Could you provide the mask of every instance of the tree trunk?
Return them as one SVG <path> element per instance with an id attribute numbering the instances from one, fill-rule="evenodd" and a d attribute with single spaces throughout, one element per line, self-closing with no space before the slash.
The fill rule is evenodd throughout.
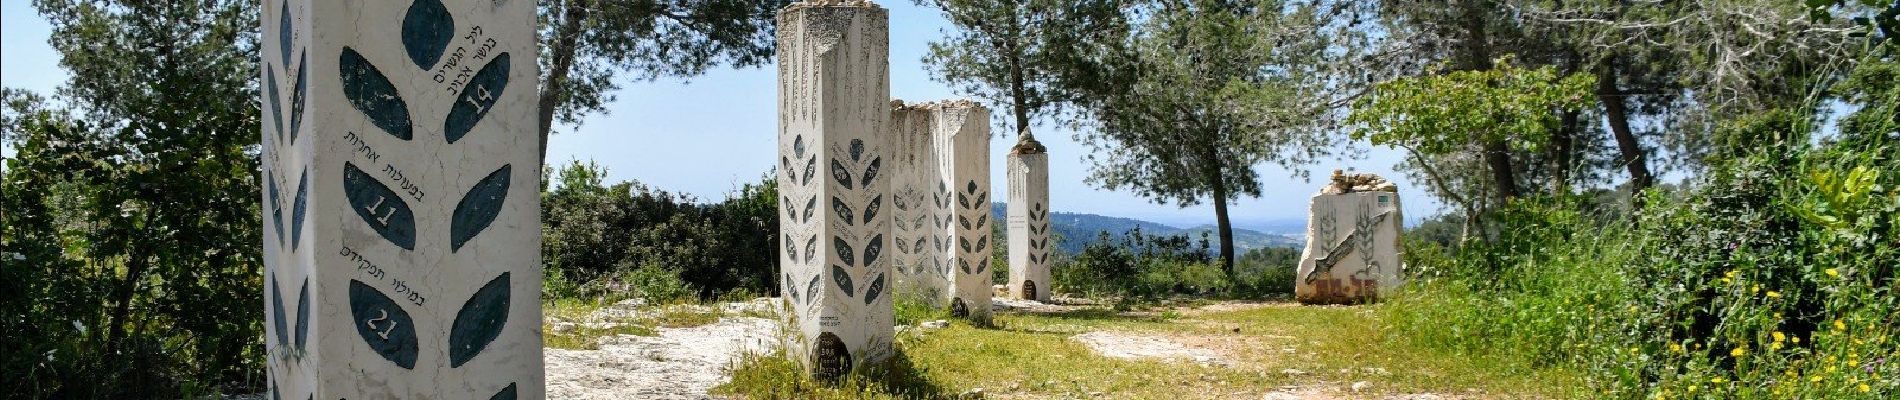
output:
<path id="1" fill-rule="evenodd" d="M 112 300 L 116 302 L 107 323 L 106 348 L 104 354 L 109 357 L 115 357 L 122 347 L 122 342 L 125 337 L 125 326 L 129 318 L 131 303 L 137 292 L 138 283 L 149 270 L 151 265 L 143 252 L 135 249 L 128 257 L 126 263 L 127 273 L 126 277 L 114 291 Z"/>
<path id="2" fill-rule="evenodd" d="M 1509 149 L 1502 140 L 1486 140 L 1483 144 L 1483 158 L 1489 169 L 1495 184 L 1498 204 L 1506 204 L 1509 200 L 1518 196 L 1518 192 L 1516 184 L 1515 172 Z"/>
<path id="3" fill-rule="evenodd" d="M 1566 110 L 1560 116 L 1560 127 L 1552 138 L 1550 160 L 1550 169 L 1551 179 L 1550 194 L 1555 195 L 1564 195 L 1569 193 L 1569 189 L 1573 159 L 1575 138 L 1580 136 L 1581 130 L 1580 112 L 1573 110 Z"/>
<path id="4" fill-rule="evenodd" d="M 1010 67 L 1010 86 L 1014 118 L 1018 135 L 1026 135 L 1029 130 L 1029 113 L 1026 95 L 1025 78 L 1022 64 L 1020 46 L 1016 45 L 1016 38 L 1011 38 L 1009 61 Z"/>
<path id="5" fill-rule="evenodd" d="M 566 3 L 565 17 L 555 35 L 556 40 L 550 52 L 552 60 L 538 103 L 538 117 L 539 151 L 541 163 L 546 165 L 547 151 L 553 118 L 560 99 L 564 94 L 563 89 L 576 56 L 579 36 L 589 15 L 589 8 L 593 5 L 587 0 L 573 0 Z"/>
<path id="6" fill-rule="evenodd" d="M 1220 245 L 1221 269 L 1230 281 L 1236 279 L 1235 266 L 1236 255 L 1234 247 L 1233 232 L 1229 217 L 1228 204 L 1230 196 L 1219 171 L 1217 167 L 1215 174 L 1218 178 L 1213 183 L 1213 197 Z"/>
<path id="7" fill-rule="evenodd" d="M 1621 154 L 1619 161 L 1625 165 L 1631 177 L 1630 184 L 1633 207 L 1640 207 L 1640 193 L 1652 185 L 1654 178 L 1647 166 L 1646 155 L 1638 140 L 1633 134 L 1628 117 L 1625 100 L 1617 85 L 1616 70 L 1613 59 L 1604 61 L 1599 67 L 1597 95 L 1605 110 L 1605 116 L 1614 136 Z"/>

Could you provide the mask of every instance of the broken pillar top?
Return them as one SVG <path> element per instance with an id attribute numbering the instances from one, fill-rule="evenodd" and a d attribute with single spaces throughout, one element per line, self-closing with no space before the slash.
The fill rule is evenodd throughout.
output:
<path id="1" fill-rule="evenodd" d="M 1012 147 L 1010 154 L 1016 155 L 1035 154 L 1043 154 L 1047 152 L 1046 147 L 1036 140 L 1030 132 L 1025 127 L 1019 135 L 1019 140 L 1017 144 Z"/>
<path id="2" fill-rule="evenodd" d="M 1321 195 L 1331 195 L 1361 192 L 1397 192 L 1396 185 L 1385 179 L 1375 174 L 1365 173 L 1356 173 L 1348 174 L 1336 169 L 1331 176 L 1330 183 L 1321 189 Z"/>

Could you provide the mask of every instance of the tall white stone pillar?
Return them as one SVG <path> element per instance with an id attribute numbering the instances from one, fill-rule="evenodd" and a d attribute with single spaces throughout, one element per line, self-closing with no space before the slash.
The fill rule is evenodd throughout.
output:
<path id="1" fill-rule="evenodd" d="M 898 296 L 919 299 L 935 307 L 946 307 L 951 267 L 946 262 L 949 245 L 946 232 L 950 208 L 949 191 L 939 176 L 941 168 L 933 148 L 932 115 L 930 109 L 917 105 L 908 105 L 893 100 L 890 123 L 894 146 L 892 175 L 892 216 Z"/>
<path id="2" fill-rule="evenodd" d="M 1011 298 L 1028 300 L 1047 301 L 1051 296 L 1049 258 L 1051 253 L 1047 159 L 1046 148 L 1025 131 L 1007 157 L 1008 201 L 1007 209 L 1010 264 L 1008 290 Z"/>
<path id="3" fill-rule="evenodd" d="M 509 399 L 542 397 L 541 283 L 535 10 L 533 2 L 470 0 L 365 1 L 266 0 L 263 4 L 262 89 L 263 141 L 266 356 L 273 398 L 442 398 Z"/>
<path id="4" fill-rule="evenodd" d="M 891 254 L 891 179 L 885 170 L 893 164 L 887 122 L 890 115 L 888 69 L 888 13 L 870 2 L 807 1 L 791 5 L 778 13 L 780 154 L 778 180 L 782 206 L 780 220 L 785 248 L 781 260 L 784 299 L 789 305 L 784 315 L 799 333 L 787 346 L 818 379 L 835 379 L 859 366 L 881 362 L 891 354 L 893 333 Z"/>
<path id="5" fill-rule="evenodd" d="M 953 101 L 932 104 L 934 145 L 941 168 L 940 180 L 950 193 L 943 196 L 950 211 L 946 227 L 947 263 L 954 269 L 949 273 L 951 286 L 948 301 L 953 315 L 987 322 L 990 312 L 992 291 L 991 246 L 1000 244 L 992 243 L 989 147 L 990 140 L 987 109 L 971 101 Z"/>

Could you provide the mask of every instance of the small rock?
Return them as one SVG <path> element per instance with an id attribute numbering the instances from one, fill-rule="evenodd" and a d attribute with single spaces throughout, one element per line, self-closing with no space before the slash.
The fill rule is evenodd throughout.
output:
<path id="1" fill-rule="evenodd" d="M 946 328 L 949 324 L 947 320 L 935 320 L 933 321 L 928 321 L 920 323 L 919 326 L 924 329 L 939 329 Z"/>
<path id="2" fill-rule="evenodd" d="M 1289 368 L 1283 370 L 1279 372 L 1284 375 L 1293 376 L 1299 376 L 1307 374 L 1307 372 L 1302 370 Z"/>
<path id="3" fill-rule="evenodd" d="M 577 324 L 566 322 L 558 322 L 552 325 L 552 332 L 559 334 L 571 333 L 577 329 Z"/>
<path id="4" fill-rule="evenodd" d="M 1363 392 L 1371 388 L 1371 383 L 1366 381 L 1358 381 L 1351 384 L 1351 390 L 1356 393 Z"/>
<path id="5" fill-rule="evenodd" d="M 1409 396 L 1408 395 L 1407 399 L 1412 400 L 1442 400 L 1443 397 L 1435 394 L 1427 394 L 1420 394 Z"/>
<path id="6" fill-rule="evenodd" d="M 984 389 L 980 387 L 968 390 L 962 393 L 957 397 L 960 399 L 984 399 Z"/>
<path id="7" fill-rule="evenodd" d="M 1369 374 L 1376 375 L 1385 376 L 1390 374 L 1386 369 L 1377 367 L 1371 367 L 1369 368 L 1362 368 L 1362 372 Z"/>
<path id="8" fill-rule="evenodd" d="M 1283 392 L 1268 392 L 1261 400 L 1300 400 L 1300 397 L 1294 394 Z"/>

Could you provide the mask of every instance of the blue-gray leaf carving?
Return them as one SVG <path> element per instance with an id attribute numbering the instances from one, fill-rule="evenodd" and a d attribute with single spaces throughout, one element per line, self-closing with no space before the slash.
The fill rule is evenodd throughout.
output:
<path id="1" fill-rule="evenodd" d="M 977 194 L 976 199 L 972 202 L 977 206 L 982 206 L 987 205 L 987 197 L 988 193 L 986 190 L 985 192 Z"/>
<path id="2" fill-rule="evenodd" d="M 817 235 L 811 235 L 806 242 L 805 246 L 804 263 L 811 263 L 815 258 L 815 252 L 817 240 Z"/>
<path id="3" fill-rule="evenodd" d="M 880 274 L 875 278 L 873 279 L 866 290 L 865 298 L 865 304 L 869 305 L 873 303 L 885 289 L 886 283 L 886 278 L 884 274 Z"/>
<path id="4" fill-rule="evenodd" d="M 853 139 L 850 141 L 849 152 L 850 159 L 854 162 L 859 162 L 863 153 L 864 147 L 863 139 Z"/>
<path id="5" fill-rule="evenodd" d="M 460 367 L 477 355 L 500 335 L 508 319 L 511 291 L 510 272 L 503 272 L 474 293 L 457 313 L 451 328 L 449 343 L 450 367 L 455 368 Z"/>
<path id="6" fill-rule="evenodd" d="M 794 303 L 800 302 L 800 298 L 796 281 L 794 279 L 789 273 L 784 273 L 784 283 L 788 286 L 785 291 L 785 295 L 791 298 Z"/>
<path id="7" fill-rule="evenodd" d="M 398 366 L 407 369 L 414 369 L 418 353 L 418 342 L 412 318 L 402 307 L 380 291 L 360 281 L 351 279 L 349 291 L 350 306 L 356 330 L 371 350 Z"/>
<path id="8" fill-rule="evenodd" d="M 306 67 L 307 55 L 300 55 L 297 70 L 297 76 L 292 90 L 290 107 L 291 109 L 289 134 L 290 143 L 294 144 L 298 138 L 306 100 L 307 79 L 308 71 Z"/>
<path id="9" fill-rule="evenodd" d="M 881 167 L 881 157 L 877 158 L 874 158 L 869 164 L 863 174 L 860 186 L 865 187 L 869 187 L 877 175 Z"/>
<path id="10" fill-rule="evenodd" d="M 786 252 L 789 259 L 794 263 L 798 263 L 799 261 L 797 247 L 796 243 L 792 241 L 792 237 L 788 234 L 784 236 L 784 243 Z"/>
<path id="11" fill-rule="evenodd" d="M 973 252 L 971 243 L 967 237 L 959 237 L 958 241 L 962 250 L 965 252 Z"/>
<path id="12" fill-rule="evenodd" d="M 274 328 L 274 332 L 279 346 L 290 346 L 289 336 L 288 322 L 283 299 L 282 289 L 273 273 L 271 277 L 272 305 L 272 316 Z"/>
<path id="13" fill-rule="evenodd" d="M 309 292 L 310 286 L 308 277 L 306 277 L 302 285 L 298 295 L 297 306 L 297 316 L 294 339 L 294 347 L 300 354 L 307 350 L 307 341 L 309 328 L 310 308 L 310 297 Z"/>
<path id="14" fill-rule="evenodd" d="M 959 259 L 958 264 L 960 269 L 964 274 L 968 274 L 972 273 L 968 263 L 968 259 Z"/>
<path id="15" fill-rule="evenodd" d="M 875 263 L 881 254 L 885 242 L 883 234 L 877 234 L 865 245 L 863 266 L 870 267 L 876 265 Z"/>
<path id="16" fill-rule="evenodd" d="M 979 229 L 985 227 L 989 216 L 989 214 L 983 214 L 978 217 L 976 224 L 975 222 L 975 227 Z"/>
<path id="17" fill-rule="evenodd" d="M 802 174 L 801 185 L 809 185 L 814 177 L 816 168 L 816 156 L 808 158 Z"/>
<path id="18" fill-rule="evenodd" d="M 977 239 L 973 252 L 981 252 L 987 248 L 989 237 L 987 236 L 982 236 Z"/>
<path id="19" fill-rule="evenodd" d="M 988 258 L 984 258 L 977 261 L 978 266 L 974 273 L 980 274 L 986 271 L 990 261 Z"/>
<path id="20" fill-rule="evenodd" d="M 291 219 L 291 248 L 293 253 L 297 250 L 301 242 L 301 238 L 302 226 L 306 216 L 308 201 L 308 170 L 304 169 L 300 174 L 297 191 L 293 200 Z"/>
<path id="21" fill-rule="evenodd" d="M 290 57 L 293 37 L 292 22 L 288 5 L 288 0 L 284 0 L 281 4 L 278 32 L 278 42 L 281 61 L 281 65 L 287 65 Z"/>
<path id="22" fill-rule="evenodd" d="M 913 249 L 911 253 L 915 254 L 923 252 L 925 244 L 925 237 L 919 236 L 913 245 Z"/>
<path id="23" fill-rule="evenodd" d="M 802 135 L 795 135 L 793 144 L 794 156 L 798 158 L 803 158 L 806 147 L 805 146 Z"/>
<path id="24" fill-rule="evenodd" d="M 277 236 L 281 246 L 285 244 L 286 234 L 284 223 L 282 217 L 282 210 L 280 190 L 273 176 L 268 169 L 264 171 L 264 178 L 266 182 L 268 198 L 270 203 L 271 217 L 274 223 Z"/>
<path id="25" fill-rule="evenodd" d="M 852 209 L 838 197 L 832 197 L 831 206 L 834 212 L 842 221 L 845 225 L 854 225 L 854 214 Z"/>
<path id="26" fill-rule="evenodd" d="M 804 208 L 802 222 L 809 222 L 814 215 L 816 203 L 816 197 L 815 195 L 809 198 Z"/>
<path id="27" fill-rule="evenodd" d="M 414 0 L 407 10 L 402 26 L 402 41 L 409 56 L 419 69 L 431 70 L 443 53 L 455 30 L 455 23 L 453 17 L 440 0 Z"/>
<path id="28" fill-rule="evenodd" d="M 871 200 L 866 206 L 862 220 L 868 224 L 872 222 L 880 210 L 882 205 L 882 195 L 878 195 Z"/>
<path id="29" fill-rule="evenodd" d="M 404 249 L 414 250 L 415 234 L 414 216 L 409 205 L 396 193 L 378 180 L 357 168 L 354 164 L 346 161 L 343 187 L 352 207 L 361 219 L 388 241 Z"/>
<path id="30" fill-rule="evenodd" d="M 958 215 L 957 218 L 960 226 L 964 229 L 973 229 L 971 222 L 967 217 L 962 215 Z"/>
<path id="31" fill-rule="evenodd" d="M 277 78 L 276 68 L 265 63 L 266 74 L 266 102 L 270 112 L 278 138 L 282 140 L 284 136 L 284 127 L 283 115 L 281 111 L 279 86 Z"/>
<path id="32" fill-rule="evenodd" d="M 457 251 L 470 240 L 486 229 L 500 213 L 510 186 L 511 176 L 511 164 L 507 163 L 481 180 L 463 196 L 457 205 L 451 220 L 451 251 Z"/>
<path id="33" fill-rule="evenodd" d="M 854 256 L 854 250 L 850 244 L 840 237 L 834 236 L 834 249 L 837 255 L 845 265 L 855 267 Z"/>
<path id="34" fill-rule="evenodd" d="M 855 292 L 852 279 L 846 270 L 842 267 L 836 265 L 832 265 L 831 273 L 834 281 L 842 292 L 848 297 L 855 297 Z"/>
<path id="35" fill-rule="evenodd" d="M 852 189 L 853 185 L 851 174 L 842 163 L 833 158 L 830 162 L 830 169 L 834 180 L 846 190 Z"/>
<path id="36" fill-rule="evenodd" d="M 391 135 L 402 140 L 410 140 L 412 136 L 412 122 L 406 103 L 386 76 L 353 48 L 345 46 L 339 58 L 339 67 L 344 97 L 349 100 L 353 107 L 366 115 L 370 122 Z"/>
<path id="37" fill-rule="evenodd" d="M 820 282 L 822 274 L 814 274 L 807 285 L 806 290 L 805 301 L 808 305 L 817 297 L 819 288 L 821 287 Z"/>
<path id="38" fill-rule="evenodd" d="M 968 197 L 963 193 L 959 192 L 956 197 L 959 204 L 962 208 L 967 209 L 971 208 L 970 202 Z"/>
<path id="39" fill-rule="evenodd" d="M 517 400 L 517 384 L 511 382 L 509 385 L 498 392 L 488 400 Z"/>
<path id="40" fill-rule="evenodd" d="M 504 52 L 494 58 L 474 75 L 460 92 L 457 100 L 451 108 L 444 125 L 444 134 L 448 143 L 453 144 L 466 135 L 492 108 L 503 93 L 508 81 L 510 68 L 510 53 Z"/>
<path id="41" fill-rule="evenodd" d="M 789 158 L 785 157 L 781 157 L 781 165 L 779 169 L 783 175 L 789 177 L 792 184 L 799 184 L 796 170 L 794 170 Z"/>

